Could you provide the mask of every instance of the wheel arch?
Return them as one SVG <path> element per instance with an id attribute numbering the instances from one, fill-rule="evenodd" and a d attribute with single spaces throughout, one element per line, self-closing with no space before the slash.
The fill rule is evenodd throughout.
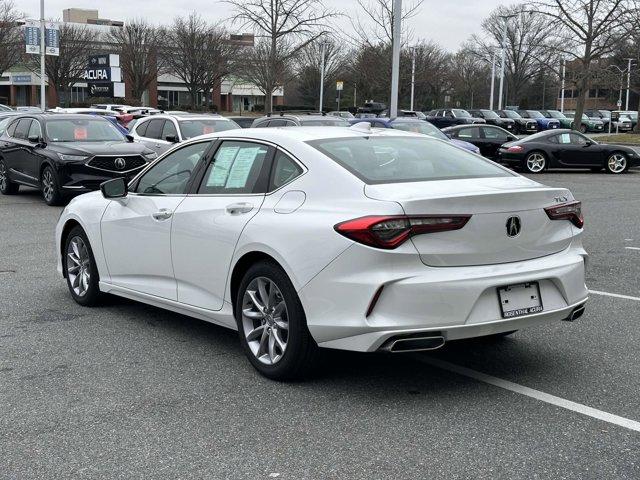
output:
<path id="1" fill-rule="evenodd" d="M 81 228 L 86 232 L 84 228 L 80 223 L 80 222 L 73 218 L 69 218 L 65 223 L 62 229 L 60 237 L 60 252 L 61 258 L 64 258 L 65 253 L 64 250 L 67 238 L 72 229 L 77 226 Z M 66 278 L 66 272 L 64 268 L 62 270 L 63 277 Z"/>

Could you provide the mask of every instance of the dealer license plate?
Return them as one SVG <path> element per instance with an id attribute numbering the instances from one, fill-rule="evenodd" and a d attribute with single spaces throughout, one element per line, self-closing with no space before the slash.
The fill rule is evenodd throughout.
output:
<path id="1" fill-rule="evenodd" d="M 501 307 L 503 318 L 512 318 L 544 311 L 538 282 L 525 283 L 498 288 L 498 295 Z"/>

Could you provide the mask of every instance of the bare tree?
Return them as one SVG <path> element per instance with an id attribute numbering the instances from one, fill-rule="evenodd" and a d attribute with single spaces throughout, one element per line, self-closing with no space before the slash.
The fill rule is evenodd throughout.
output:
<path id="1" fill-rule="evenodd" d="M 565 56 L 573 59 L 571 66 L 577 98 L 575 117 L 579 122 L 584 110 L 586 96 L 593 79 L 593 70 L 594 63 L 613 52 L 622 40 L 624 23 L 634 2 L 629 0 L 542 0 L 537 5 L 538 9 L 549 19 L 558 40 L 559 49 Z"/>
<path id="2" fill-rule="evenodd" d="M 491 64 L 494 53 L 498 53 L 498 47 L 502 41 L 505 16 L 511 17 L 507 24 L 506 50 L 505 61 L 505 75 L 507 95 L 506 103 L 515 105 L 520 104 L 525 94 L 526 87 L 533 79 L 539 75 L 541 68 L 551 68 L 556 69 L 560 62 L 558 58 L 558 45 L 556 39 L 552 35 L 554 27 L 545 15 L 536 12 L 528 11 L 526 7 L 521 5 L 516 5 L 508 7 L 500 7 L 494 10 L 482 23 L 483 36 L 473 35 L 468 48 L 484 59 L 487 65 Z"/>
<path id="3" fill-rule="evenodd" d="M 70 104 L 70 89 L 75 83 L 83 81 L 89 56 L 96 51 L 95 38 L 95 33 L 80 24 L 65 23 L 60 26 L 59 56 L 53 56 L 47 55 L 45 61 L 45 72 L 47 76 L 49 88 L 53 88 L 58 104 L 66 105 Z M 26 55 L 26 65 L 33 71 L 39 72 L 40 64 L 40 57 L 35 55 Z"/>
<path id="4" fill-rule="evenodd" d="M 194 12 L 186 17 L 177 17 L 167 31 L 162 51 L 162 57 L 168 71 L 183 81 L 190 95 L 191 108 L 196 109 L 198 94 L 202 92 L 205 96 L 205 101 L 209 103 L 208 95 L 209 89 L 213 87 L 215 82 L 228 74 L 228 52 L 231 48 L 227 31 L 218 25 L 210 26 L 201 16 Z"/>
<path id="5" fill-rule="evenodd" d="M 234 21 L 252 29 L 258 38 L 249 62 L 244 62 L 242 74 L 245 79 L 254 83 L 265 94 L 265 109 L 270 113 L 273 109 L 273 92 L 287 81 L 287 76 L 293 71 L 289 68 L 292 61 L 304 47 L 329 31 L 327 20 L 337 16 L 335 12 L 325 7 L 322 0 L 226 0 L 235 10 Z"/>
<path id="6" fill-rule="evenodd" d="M 23 19 L 23 15 L 16 10 L 13 0 L 0 0 L 0 72 L 5 72 L 15 65 L 20 61 L 21 56 L 24 45 L 22 35 L 22 29 L 19 22 Z"/>
<path id="7" fill-rule="evenodd" d="M 244 61 L 244 59 L 238 60 L 239 52 L 241 47 L 230 41 L 230 34 L 226 29 L 220 26 L 213 26 L 208 29 L 201 51 L 203 64 L 202 81 L 201 89 L 205 92 L 205 102 L 208 108 L 213 102 L 212 96 L 207 93 L 217 86 L 220 86 L 223 79 L 233 72 L 236 65 Z"/>
<path id="8" fill-rule="evenodd" d="M 455 91 L 457 100 L 461 102 L 465 107 L 472 108 L 478 104 L 479 99 L 483 105 L 486 96 L 481 99 L 477 98 L 486 92 L 490 76 L 490 71 L 486 63 L 477 57 L 474 53 L 467 49 L 462 49 L 451 58 L 452 67 L 450 70 L 452 85 Z"/>
<path id="9" fill-rule="evenodd" d="M 393 21 L 394 17 L 393 6 L 393 0 L 356 0 L 364 16 L 357 15 L 351 22 L 354 31 L 356 36 L 356 43 L 361 44 L 375 45 L 380 43 L 392 45 L 393 41 Z M 424 0 L 413 0 L 405 3 L 402 14 L 402 25 L 403 27 L 402 36 L 405 41 L 409 41 L 412 36 L 412 32 L 407 25 L 407 21 L 418 13 Z"/>
<path id="10" fill-rule="evenodd" d="M 158 53 L 160 45 L 161 30 L 156 28 L 143 19 L 135 19 L 126 23 L 123 27 L 113 27 L 107 36 L 107 42 L 115 45 L 120 56 L 120 62 L 124 78 L 131 90 L 131 97 L 140 100 L 143 94 L 163 70 L 162 57 L 158 58 Z"/>

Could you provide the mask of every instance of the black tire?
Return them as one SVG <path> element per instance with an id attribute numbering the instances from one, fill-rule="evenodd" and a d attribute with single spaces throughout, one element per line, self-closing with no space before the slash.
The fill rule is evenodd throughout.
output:
<path id="1" fill-rule="evenodd" d="M 582 124 L 579 129 L 580 132 L 584 134 L 587 133 L 587 126 L 583 124 Z"/>
<path id="2" fill-rule="evenodd" d="M 48 164 L 41 172 L 40 186 L 45 202 L 50 206 L 57 206 L 62 204 L 64 200 L 63 196 L 60 190 L 59 183 L 55 171 Z"/>
<path id="3" fill-rule="evenodd" d="M 80 226 L 75 226 L 68 234 L 64 241 L 64 249 L 62 253 L 62 264 L 65 274 L 69 290 L 73 299 L 79 304 L 83 306 L 94 306 L 99 304 L 101 299 L 102 295 L 99 289 L 99 275 L 94 256 L 88 239 L 84 231 Z M 70 248 L 71 243 L 75 238 L 80 238 L 86 247 L 89 261 L 85 268 L 89 275 L 89 279 L 86 292 L 81 295 L 77 293 L 74 289 L 68 267 L 69 257 L 68 253 Z"/>
<path id="4" fill-rule="evenodd" d="M 307 327 L 305 313 L 296 291 L 287 275 L 281 267 L 272 261 L 261 261 L 250 267 L 241 281 L 235 301 L 235 313 L 241 345 L 249 361 L 263 376 L 276 380 L 293 380 L 302 378 L 312 370 L 319 350 Z M 243 319 L 243 303 L 246 291 L 251 283 L 260 278 L 269 280 L 276 285 L 286 305 L 288 326 L 286 344 L 284 352 L 279 360 L 271 364 L 266 364 L 259 360 L 252 350 L 246 337 Z M 257 323 L 261 323 L 266 326 L 266 320 L 252 320 Z"/>
<path id="5" fill-rule="evenodd" d="M 630 165 L 629 160 L 626 154 L 618 151 L 619 152 L 613 152 L 607 159 L 605 163 L 605 169 L 607 173 L 616 175 L 626 173 L 629 169 Z M 614 156 L 622 156 L 624 163 L 624 167 L 621 169 L 613 167 L 610 162 Z"/>
<path id="6" fill-rule="evenodd" d="M 14 183 L 9 180 L 8 173 L 8 169 L 5 165 L 4 160 L 0 159 L 0 192 L 4 195 L 10 195 L 17 194 L 19 190 L 19 185 Z"/>
<path id="7" fill-rule="evenodd" d="M 528 153 L 522 163 L 522 167 L 525 172 L 532 174 L 536 174 L 543 173 L 548 167 L 548 161 L 547 157 L 545 153 L 541 151 L 533 151 Z M 533 160 L 534 156 L 539 156 L 536 158 L 541 158 L 542 162 L 542 168 L 539 170 L 534 169 L 530 164 L 530 160 Z"/>

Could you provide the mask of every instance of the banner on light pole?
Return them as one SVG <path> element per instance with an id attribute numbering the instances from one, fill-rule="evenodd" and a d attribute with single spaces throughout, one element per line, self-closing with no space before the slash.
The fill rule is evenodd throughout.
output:
<path id="1" fill-rule="evenodd" d="M 26 53 L 29 54 L 40 54 L 40 22 L 33 20 L 27 20 L 24 25 Z M 50 22 L 45 23 L 45 55 L 59 56 L 60 34 L 60 23 Z"/>

